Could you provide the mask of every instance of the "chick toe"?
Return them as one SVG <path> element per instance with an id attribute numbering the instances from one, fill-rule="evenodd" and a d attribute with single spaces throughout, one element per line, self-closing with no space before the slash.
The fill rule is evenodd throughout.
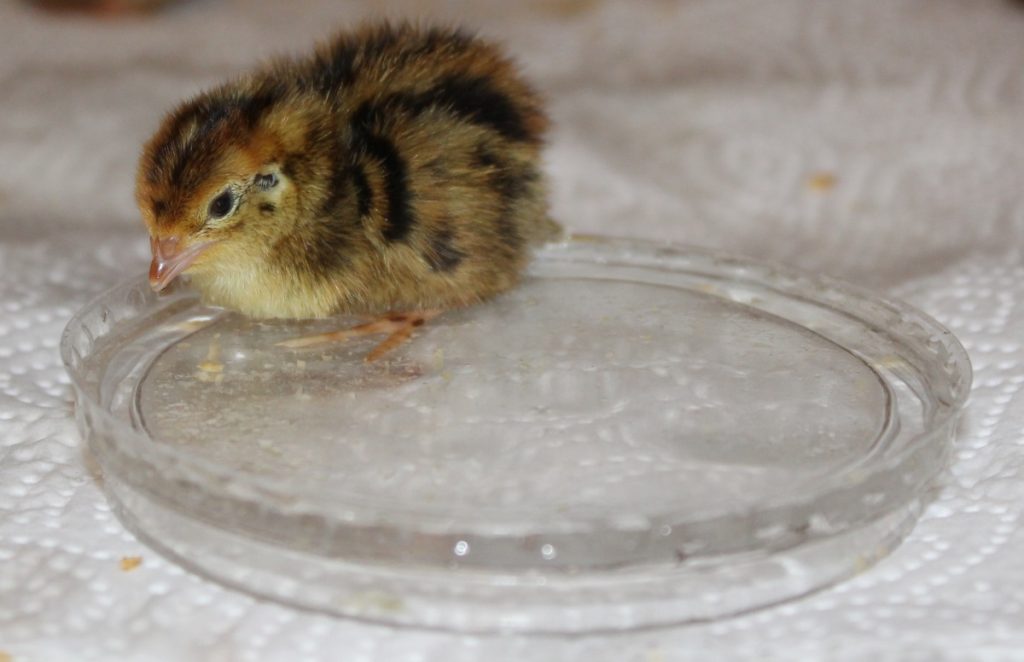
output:
<path id="1" fill-rule="evenodd" d="M 276 343 L 276 346 L 291 349 L 301 349 L 333 342 L 342 342 L 355 338 L 371 335 L 387 334 L 386 338 L 372 349 L 365 358 L 365 362 L 374 362 L 403 344 L 411 338 L 415 330 L 431 319 L 439 315 L 441 311 L 431 310 L 406 313 L 391 313 L 374 320 L 346 329 L 296 338 Z"/>

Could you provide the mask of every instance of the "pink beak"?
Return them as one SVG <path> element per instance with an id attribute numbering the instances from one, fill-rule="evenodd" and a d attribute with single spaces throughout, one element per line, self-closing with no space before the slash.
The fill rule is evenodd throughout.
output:
<path id="1" fill-rule="evenodd" d="M 188 268 L 194 261 L 210 244 L 202 243 L 185 248 L 182 247 L 178 238 L 171 237 L 157 240 L 151 237 L 152 262 L 150 266 L 149 275 L 150 284 L 154 291 L 159 292 L 168 286 L 173 279 Z"/>

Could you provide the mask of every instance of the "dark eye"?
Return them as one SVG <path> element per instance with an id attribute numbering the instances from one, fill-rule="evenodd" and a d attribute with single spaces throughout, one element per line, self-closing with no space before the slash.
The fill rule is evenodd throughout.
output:
<path id="1" fill-rule="evenodd" d="M 235 203 L 235 199 L 234 194 L 230 191 L 224 191 L 211 201 L 208 209 L 210 217 L 216 219 L 222 218 L 232 211 Z"/>

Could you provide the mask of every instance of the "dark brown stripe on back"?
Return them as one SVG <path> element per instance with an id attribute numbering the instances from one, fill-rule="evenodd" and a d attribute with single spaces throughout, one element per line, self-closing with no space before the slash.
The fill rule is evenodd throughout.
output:
<path id="1" fill-rule="evenodd" d="M 331 45 L 326 54 L 319 54 L 314 61 L 309 77 L 302 82 L 309 84 L 321 95 L 328 96 L 334 92 L 351 85 L 355 78 L 355 70 L 354 61 L 357 51 L 356 47 L 350 40 L 338 40 Z"/>
<path id="2" fill-rule="evenodd" d="M 267 113 L 288 95 L 288 89 L 285 83 L 265 81 L 253 93 L 238 100 L 237 104 L 241 112 L 242 118 L 249 129 L 255 128 Z"/>
<path id="3" fill-rule="evenodd" d="M 399 92 L 391 94 L 375 102 L 365 102 L 354 112 L 352 121 L 354 126 L 371 127 L 379 125 L 383 119 L 401 114 L 414 117 L 430 109 L 438 109 L 449 112 L 457 119 L 491 129 L 506 139 L 520 142 L 535 143 L 541 138 L 528 130 L 521 111 L 509 97 L 494 89 L 485 78 L 451 76 L 443 79 L 423 93 Z"/>
<path id="4" fill-rule="evenodd" d="M 379 164 L 384 174 L 384 193 L 387 200 L 387 221 L 383 229 L 384 238 L 390 242 L 402 241 L 407 237 L 415 222 L 409 187 L 407 166 L 394 144 L 388 139 L 375 135 L 367 135 L 363 139 L 367 155 Z"/>
<path id="5" fill-rule="evenodd" d="M 441 80 L 430 90 L 424 94 L 421 102 L 426 106 L 449 108 L 456 116 L 467 121 L 490 128 L 507 139 L 522 142 L 535 142 L 540 138 L 528 131 L 521 111 L 508 96 L 494 88 L 487 78 L 477 77 L 450 76 Z"/>
<path id="6" fill-rule="evenodd" d="M 350 126 L 354 152 L 360 153 L 368 160 L 375 163 L 381 169 L 384 181 L 383 194 L 387 202 L 387 217 L 382 232 L 385 239 L 392 242 L 405 240 L 416 222 L 409 185 L 409 177 L 407 164 L 392 141 L 378 134 L 379 107 L 371 102 L 364 102 L 351 117 Z M 370 187 L 363 173 L 366 192 L 370 192 Z M 369 200 L 372 196 L 367 195 L 364 199 Z"/>

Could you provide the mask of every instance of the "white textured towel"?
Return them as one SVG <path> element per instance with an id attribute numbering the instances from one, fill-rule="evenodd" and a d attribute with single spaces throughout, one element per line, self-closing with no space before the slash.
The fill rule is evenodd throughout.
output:
<path id="1" fill-rule="evenodd" d="M 190 575 L 139 544 L 108 511 L 99 477 L 72 425 L 69 388 L 55 348 L 66 319 L 92 294 L 145 267 L 146 240 L 133 207 L 131 188 L 138 147 L 172 102 L 273 52 L 307 50 L 311 40 L 380 9 L 375 2 L 192 0 L 150 18 L 113 21 L 48 15 L 11 0 L 0 5 L 0 648 L 15 660 L 518 660 L 895 659 L 1024 659 L 1024 352 L 1020 336 L 1024 317 L 1024 3 L 1005 0 L 784 0 L 492 1 L 427 0 L 387 3 L 387 15 L 439 17 L 472 25 L 506 42 L 549 98 L 556 125 L 548 155 L 555 216 L 574 230 L 667 239 L 715 247 L 824 272 L 903 297 L 948 325 L 964 341 L 976 369 L 975 387 L 942 488 L 907 541 L 887 559 L 851 581 L 799 601 L 721 622 L 622 635 L 572 638 L 482 637 L 394 629 L 334 619 L 263 602 Z M 141 555 L 141 566 L 124 572 L 121 558 Z"/>

